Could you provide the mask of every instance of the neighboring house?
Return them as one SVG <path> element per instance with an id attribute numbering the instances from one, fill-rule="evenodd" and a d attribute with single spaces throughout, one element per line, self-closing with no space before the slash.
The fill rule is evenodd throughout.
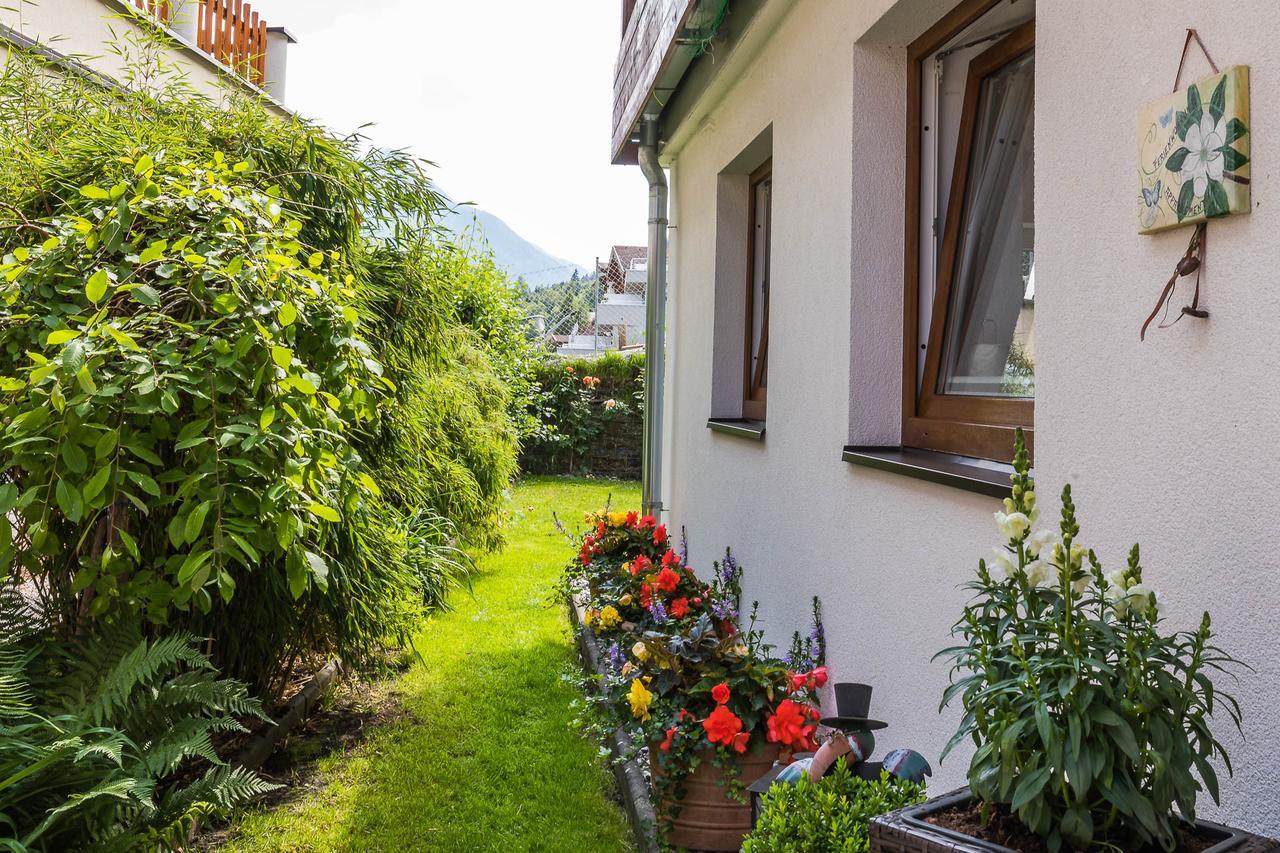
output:
<path id="1" fill-rule="evenodd" d="M 19 0 L 0 9 L 0 59 L 6 59 L 12 47 L 39 51 L 67 72 L 96 75 L 107 84 L 122 83 L 128 54 L 138 54 L 131 36 L 140 36 L 146 31 L 165 33 L 171 46 L 164 59 L 184 74 L 196 89 L 216 99 L 223 95 L 226 80 L 262 96 L 269 109 L 282 114 L 286 112 L 284 105 L 288 45 L 295 40 L 284 27 L 270 26 L 250 4 L 232 0 Z"/>
<path id="2" fill-rule="evenodd" d="M 607 263 L 599 265 L 600 297 L 595 316 L 601 326 L 611 328 L 618 341 L 619 348 L 633 348 L 643 345 L 646 309 L 645 288 L 647 277 L 647 246 L 612 246 Z"/>
<path id="3" fill-rule="evenodd" d="M 1204 814 L 1269 834 L 1280 833 L 1274 789 L 1280 774 L 1280 652 L 1276 614 L 1280 609 L 1280 476 L 1279 317 L 1280 199 L 1273 193 L 1280 110 L 1269 97 L 1254 100 L 1252 213 L 1213 222 L 1204 304 L 1213 314 L 1138 338 L 1138 330 L 1191 236 L 1189 227 L 1150 237 L 1138 234 L 1135 127 L 1140 107 L 1171 92 L 1187 27 L 1196 27 L 1219 65 L 1250 64 L 1254 93 L 1280 92 L 1280 5 L 1264 0 L 1119 3 L 1091 0 L 623 0 L 624 34 L 615 74 L 614 162 L 643 164 L 654 188 L 650 251 L 660 260 L 668 233 L 663 429 L 648 445 L 661 462 L 660 495 L 672 529 L 687 529 L 692 559 L 702 569 L 729 544 L 746 568 L 744 592 L 775 644 L 807 623 L 810 595 L 822 596 L 831 665 L 838 679 L 873 683 L 876 716 L 891 722 L 881 744 L 917 748 L 934 762 L 937 792 L 962 783 L 968 759 L 962 748 L 939 767 L 936 758 L 959 720 L 955 709 L 937 713 L 948 667 L 933 661 L 969 595 L 961 588 L 999 539 L 993 519 L 1007 476 L 1015 426 L 1029 430 L 1045 520 L 1052 524 L 1062 484 L 1072 483 L 1086 541 L 1110 568 L 1121 568 L 1131 543 L 1140 540 L 1146 574 L 1175 626 L 1192 628 L 1207 608 L 1226 648 L 1255 668 L 1232 685 L 1245 713 L 1243 741 L 1224 715 L 1214 723 L 1236 767 L 1217 811 L 1205 797 Z M 669 232 L 658 177 L 650 152 L 670 171 Z M 1195 48 L 1187 55 L 1184 85 L 1210 72 Z M 653 268 L 647 297 L 661 301 L 661 269 Z M 1184 279 L 1170 317 L 1190 300 Z"/>

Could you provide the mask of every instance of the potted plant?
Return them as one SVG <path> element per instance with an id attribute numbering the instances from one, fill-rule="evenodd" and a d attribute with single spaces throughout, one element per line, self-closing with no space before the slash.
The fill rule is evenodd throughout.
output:
<path id="1" fill-rule="evenodd" d="M 813 737 L 817 727 L 816 689 L 826 680 L 825 667 L 798 674 L 774 656 L 753 626 L 741 632 L 730 622 L 718 626 L 708 613 L 675 632 L 648 631 L 631 650 L 637 662 L 629 673 L 628 702 L 648 747 L 656 806 L 665 840 L 674 846 L 700 850 L 737 850 L 752 821 L 744 786 L 767 772 L 777 760 L 789 761 L 792 752 L 817 748 Z"/>
<path id="2" fill-rule="evenodd" d="M 976 578 L 966 585 L 976 595 L 953 630 L 961 643 L 939 654 L 953 662 L 952 679 L 941 703 L 959 702 L 965 714 L 945 753 L 966 740 L 976 747 L 968 768 L 968 789 L 877 820 L 872 827 L 872 851 L 951 851 L 959 839 L 973 850 L 1047 851 L 1101 849 L 1130 851 L 1243 850 L 1253 837 L 1195 820 L 1196 797 L 1202 789 L 1218 801 L 1216 758 L 1231 772 L 1227 753 L 1209 726 L 1215 711 L 1240 726 L 1240 711 L 1235 699 L 1215 686 L 1211 677 L 1239 664 L 1214 644 L 1207 612 L 1194 632 L 1165 630 L 1159 595 L 1144 582 L 1137 545 L 1124 568 L 1106 572 L 1094 553 L 1081 544 L 1070 486 L 1063 489 L 1061 520 L 1057 531 L 1037 529 L 1038 509 L 1024 439 L 1019 432 L 1011 497 L 996 517 L 1003 541 L 993 559 L 980 561 Z"/>
<path id="3" fill-rule="evenodd" d="M 714 581 L 704 583 L 669 545 L 664 528 L 637 514 L 605 511 L 588 516 L 589 530 L 569 571 L 569 582 L 585 590 L 584 626 L 609 643 L 603 657 L 604 672 L 592 681 L 592 713 L 584 722 L 599 735 L 623 726 L 639 749 L 647 749 L 660 835 L 671 845 L 700 850 L 737 850 L 752 821 L 744 787 L 795 750 L 813 749 L 817 718 L 816 691 L 827 682 L 819 604 L 814 600 L 814 628 L 807 638 L 796 634 L 786 660 L 777 659 L 754 626 L 754 612 L 747 630 L 738 627 L 742 571 L 730 553 L 714 566 Z"/>

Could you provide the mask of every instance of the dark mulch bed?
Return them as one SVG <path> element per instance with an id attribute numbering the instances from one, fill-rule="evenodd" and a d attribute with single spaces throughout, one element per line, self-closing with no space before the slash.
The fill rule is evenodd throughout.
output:
<path id="1" fill-rule="evenodd" d="M 332 689 L 321 708 L 313 713 L 298 729 L 286 737 L 258 772 L 266 780 L 283 786 L 259 799 L 260 806 L 270 810 L 286 805 L 311 790 L 320 789 L 324 781 L 319 772 L 319 761 L 329 755 L 345 753 L 362 743 L 370 733 L 378 728 L 414 716 L 402 705 L 403 694 L 395 690 L 371 688 L 367 683 L 343 683 Z M 224 824 L 207 826 L 195 841 L 194 850 L 215 850 L 231 837 L 232 829 Z"/>
<path id="2" fill-rule="evenodd" d="M 1023 853 L 1048 853 L 1048 848 L 1040 837 L 1030 832 L 1010 813 L 999 807 L 992 807 L 990 821 L 985 824 L 981 821 L 980 804 L 971 801 L 953 806 L 925 817 L 925 821 L 941 828 L 962 833 L 989 843 L 998 844 Z M 1220 839 L 1206 837 L 1191 833 L 1183 833 L 1175 853 L 1200 853 L 1216 844 Z M 1133 850 L 1126 840 L 1116 840 L 1114 850 Z"/>

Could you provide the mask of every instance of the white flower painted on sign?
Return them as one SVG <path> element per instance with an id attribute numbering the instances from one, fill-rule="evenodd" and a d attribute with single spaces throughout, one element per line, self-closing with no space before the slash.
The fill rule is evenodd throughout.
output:
<path id="1" fill-rule="evenodd" d="M 1225 160 L 1221 148 L 1225 143 L 1226 123 L 1220 118 L 1215 122 L 1211 113 L 1205 113 L 1198 124 L 1191 125 L 1187 130 L 1184 144 L 1189 153 L 1183 161 L 1181 173 L 1182 182 L 1193 181 L 1193 192 L 1197 198 L 1203 197 L 1211 180 L 1217 182 L 1223 179 Z"/>

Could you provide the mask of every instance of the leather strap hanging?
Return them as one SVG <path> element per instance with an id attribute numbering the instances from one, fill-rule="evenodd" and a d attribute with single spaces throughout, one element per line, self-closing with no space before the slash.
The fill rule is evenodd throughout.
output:
<path id="1" fill-rule="evenodd" d="M 1150 325 L 1163 310 L 1164 314 L 1158 328 L 1168 328 L 1187 316 L 1205 319 L 1209 317 L 1209 312 L 1199 307 L 1201 277 L 1206 262 L 1207 230 L 1208 221 L 1197 224 L 1187 249 L 1161 293 L 1154 308 L 1141 327 L 1139 340 L 1145 340 L 1145 334 Z M 1178 278 L 1191 275 L 1196 275 L 1193 297 L 1190 306 L 1184 306 L 1172 322 L 1165 323 Z M 1179 87 L 1187 53 L 1193 40 L 1202 52 L 1214 73 L 1219 73 L 1218 67 L 1208 52 L 1197 31 L 1189 27 L 1184 43 L 1172 91 L 1176 93 Z"/>

